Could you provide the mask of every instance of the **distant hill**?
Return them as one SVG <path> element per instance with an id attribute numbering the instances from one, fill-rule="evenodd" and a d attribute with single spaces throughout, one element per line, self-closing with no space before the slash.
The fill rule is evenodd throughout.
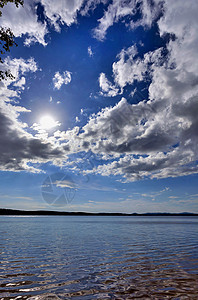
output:
<path id="1" fill-rule="evenodd" d="M 38 215 L 45 216 L 49 215 L 54 216 L 99 216 L 198 216 L 198 214 L 196 213 L 182 212 L 184 213 L 145 213 L 141 214 L 135 213 L 128 214 L 124 213 L 98 213 L 78 212 L 69 212 L 49 211 L 43 210 L 33 211 L 17 210 L 11 209 L 7 209 L 1 208 L 0 211 L 0 215 Z"/>

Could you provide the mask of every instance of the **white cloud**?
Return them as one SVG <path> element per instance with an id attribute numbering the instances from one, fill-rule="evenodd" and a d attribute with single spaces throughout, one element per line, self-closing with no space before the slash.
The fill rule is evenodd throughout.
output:
<path id="1" fill-rule="evenodd" d="M 63 84 L 67 85 L 68 84 L 71 82 L 71 72 L 67 71 L 64 71 L 62 75 L 58 72 L 56 72 L 53 78 L 53 80 L 54 88 L 59 90 Z"/>
<path id="2" fill-rule="evenodd" d="M 116 106 L 103 109 L 97 114 L 91 116 L 87 124 L 82 128 L 83 132 L 75 137 L 75 142 L 81 145 L 79 149 L 106 156 L 107 161 L 86 172 L 90 173 L 95 172 L 104 176 L 115 175 L 120 175 L 131 181 L 143 178 L 161 178 L 181 176 L 198 173 L 197 161 L 198 157 L 197 146 L 198 140 L 197 133 L 198 123 L 197 119 L 198 109 L 197 103 L 198 99 L 198 62 L 197 58 L 198 38 L 197 34 L 198 26 L 197 16 L 198 10 L 195 0 L 190 1 L 184 4 L 179 1 L 167 1 L 164 4 L 163 16 L 158 21 L 161 36 L 167 33 L 173 34 L 176 38 L 170 39 L 167 43 L 168 56 L 164 56 L 162 49 L 158 49 L 152 52 L 146 53 L 143 58 L 138 57 L 137 49 L 133 46 L 122 50 L 118 56 L 118 60 L 113 65 L 113 72 L 114 84 L 108 81 L 104 73 L 100 77 L 100 85 L 102 90 L 108 94 L 115 93 L 116 88 L 124 89 L 127 84 L 132 85 L 135 80 L 143 82 L 147 73 L 151 81 L 149 88 L 149 95 L 148 100 L 131 105 L 123 98 Z M 181 17 L 182 11 L 186 12 Z"/>
<path id="3" fill-rule="evenodd" d="M 83 1 L 84 0 L 74 0 L 70 1 L 60 0 L 52 1 L 54 0 L 41 0 L 41 4 L 44 6 L 44 10 L 45 16 L 46 16 L 57 31 L 60 31 L 60 26 L 64 24 L 68 26 L 77 21 L 76 20 L 77 14 L 78 12 L 81 8 Z"/>
<path id="4" fill-rule="evenodd" d="M 110 1 L 108 0 L 86 0 L 85 2 L 84 0 L 82 7 L 80 11 L 80 14 L 83 16 L 90 14 L 89 13 L 94 11 L 99 4 L 103 4 L 105 5 Z"/>
<path id="5" fill-rule="evenodd" d="M 75 119 L 76 124 L 77 123 L 80 122 L 80 118 L 79 120 L 78 115 Z"/>
<path id="6" fill-rule="evenodd" d="M 140 81 L 143 80 L 145 73 L 147 70 L 147 66 L 145 62 L 138 58 L 135 59 L 135 58 L 137 54 L 137 50 L 135 46 L 131 46 L 126 50 L 123 49 L 119 54 L 118 56 L 119 60 L 118 61 L 113 63 L 113 68 L 112 66 L 114 79 L 116 83 L 116 84 L 122 88 L 126 86 L 127 83 L 132 84 L 133 84 L 134 80 Z"/>
<path id="7" fill-rule="evenodd" d="M 131 85 L 135 82 L 139 82 L 144 80 L 148 74 L 151 74 L 151 69 L 153 64 L 158 65 L 162 59 L 161 51 L 162 49 L 160 48 L 153 52 L 149 52 L 144 55 L 143 59 L 137 57 L 138 53 L 137 49 L 135 45 L 134 45 L 126 49 L 122 49 L 120 53 L 117 56 L 117 61 L 113 63 L 112 68 L 114 84 L 112 84 L 106 79 L 106 75 L 103 73 L 101 73 L 99 78 L 100 88 L 102 89 L 103 95 L 108 96 L 115 96 L 119 94 L 122 94 L 124 89 L 128 84 Z M 132 96 L 134 95 L 132 91 Z"/>
<path id="8" fill-rule="evenodd" d="M 52 0 L 25 0 L 23 6 L 16 7 L 13 3 L 7 3 L 2 10 L 2 16 L 0 21 L 0 25 L 4 27 L 9 27 L 12 31 L 16 37 L 25 37 L 24 44 L 27 46 L 37 42 L 46 47 L 47 43 L 45 40 L 45 37 L 48 32 L 47 24 L 46 19 L 52 27 L 53 26 L 56 31 L 60 31 L 62 25 L 72 26 L 71 25 L 77 22 L 77 15 L 80 11 L 82 7 L 84 0 L 75 0 L 71 1 L 59 0 L 54 1 Z M 42 22 L 38 20 L 37 12 L 36 12 L 38 3 L 42 5 L 44 9 L 44 16 L 46 20 Z M 93 5 L 89 0 L 83 8 L 82 13 L 85 14 L 91 9 Z"/>
<path id="9" fill-rule="evenodd" d="M 158 20 L 159 32 L 162 37 L 167 33 L 176 35 L 167 42 L 168 56 L 164 56 L 162 49 L 147 53 L 140 59 L 135 45 L 121 51 L 112 67 L 113 84 L 108 80 L 105 74 L 101 73 L 99 80 L 102 91 L 105 95 L 115 96 L 128 85 L 133 85 L 134 81 L 144 81 L 147 74 L 151 81 L 148 91 L 149 95 L 147 101 L 142 101 L 137 104 L 129 104 L 123 97 L 115 107 L 106 107 L 96 114 L 91 115 L 86 125 L 82 128 L 76 127 L 65 132 L 57 131 L 51 138 L 32 136 L 25 131 L 25 125 L 19 121 L 19 114 L 27 110 L 4 102 L 19 96 L 22 88 L 26 71 L 35 71 L 36 67 L 33 61 L 29 62 L 13 60 L 9 64 L 17 76 L 14 89 L 10 89 L 11 83 L 4 83 L 2 95 L 3 101 L 1 105 L 1 150 L 1 166 L 5 169 L 17 170 L 26 169 L 33 170 L 32 166 L 28 166 L 28 162 L 44 162 L 52 160 L 54 164 L 64 163 L 65 155 L 84 151 L 93 153 L 103 158 L 106 162 L 97 161 L 97 167 L 83 169 L 88 173 L 95 172 L 104 176 L 113 175 L 119 175 L 130 181 L 145 178 L 162 178 L 193 174 L 198 172 L 196 161 L 198 154 L 197 150 L 198 138 L 197 134 L 198 122 L 197 118 L 198 112 L 198 62 L 197 58 L 198 38 L 197 34 L 198 26 L 197 15 L 198 9 L 196 0 L 190 0 L 186 2 L 165 0 L 163 14 Z M 100 39 L 104 39 L 107 28 L 126 16 L 135 14 L 134 8 L 138 1 L 114 1 L 109 6 L 95 33 Z M 135 26 L 147 24 L 149 27 L 156 18 L 161 1 L 154 0 L 153 12 L 149 12 L 150 6 L 141 1 L 142 19 L 138 20 Z M 61 75 L 58 71 L 53 80 L 55 88 L 60 89 L 63 84 L 68 84 L 71 80 L 71 73 L 67 71 Z M 51 22 L 57 27 L 57 17 Z M 76 19 L 76 11 L 70 21 Z M 75 2 L 77 8 L 80 2 Z"/>
<path id="10" fill-rule="evenodd" d="M 7 59 L 6 57 L 4 64 L 4 68 L 9 69 L 11 69 L 11 71 L 14 77 L 18 78 L 21 75 L 19 74 L 23 74 L 27 72 L 36 72 L 38 69 L 37 64 L 34 59 L 35 58 L 31 58 L 27 60 L 21 59 L 23 58 L 17 59 L 12 59 L 12 60 L 8 57 Z M 10 80 L 9 82 L 11 82 Z"/>
<path id="11" fill-rule="evenodd" d="M 94 29 L 94 36 L 100 40 L 103 40 L 109 27 L 113 25 L 114 23 L 124 19 L 126 16 L 130 17 L 128 22 L 125 23 L 132 28 L 136 27 L 140 25 L 145 26 L 151 26 L 153 20 L 157 18 L 161 1 L 156 1 L 155 5 L 150 5 L 148 1 L 132 0 L 113 0 L 112 3 L 107 6 L 108 0 L 75 0 L 71 1 L 59 0 L 54 1 L 52 0 L 26 0 L 23 6 L 16 8 L 13 3 L 8 3 L 3 9 L 3 14 L 0 21 L 2 27 L 10 27 L 16 37 L 20 37 L 24 36 L 25 38 L 24 44 L 29 46 L 33 43 L 37 42 L 45 46 L 47 45 L 45 37 L 48 32 L 47 24 L 46 20 L 56 31 L 60 31 L 62 25 L 70 26 L 74 23 L 76 23 L 78 14 L 86 15 L 93 11 L 99 4 L 103 4 L 108 7 L 102 18 L 98 20 L 99 24 L 97 28 Z M 42 5 L 44 9 L 45 22 L 38 21 L 37 10 L 36 12 L 38 3 Z M 139 5 L 142 12 L 143 18 L 134 23 L 131 19 L 137 12 L 136 6 Z"/>
<path id="12" fill-rule="evenodd" d="M 5 5 L 2 11 L 2 16 L 0 21 L 0 25 L 4 27 L 9 27 L 12 31 L 16 37 L 21 37 L 25 34 L 25 45 L 29 45 L 33 42 L 37 42 L 45 46 L 46 45 L 45 38 L 46 33 L 47 35 L 47 30 L 46 23 L 43 23 L 39 22 L 36 14 L 35 1 L 27 0 L 25 2 L 24 0 L 24 5 L 17 8 L 15 6 L 13 3 L 9 3 Z"/>
<path id="13" fill-rule="evenodd" d="M 31 172 L 38 172 L 39 170 L 33 167 L 32 163 L 44 162 L 48 156 L 54 151 L 52 146 L 48 143 L 44 143 L 37 138 L 26 132 L 25 127 L 26 129 L 27 125 L 19 121 L 19 116 L 21 112 L 26 112 L 25 108 L 19 109 L 18 111 L 18 106 L 9 104 L 7 104 L 3 101 L 1 101 L 0 108 L 1 121 L 0 122 L 0 129 L 1 133 L 0 140 L 0 151 L 1 155 L 0 162 L 0 170 L 9 171 L 9 170 L 14 171 L 27 170 Z"/>
<path id="14" fill-rule="evenodd" d="M 26 82 L 26 81 L 25 77 L 21 77 L 21 79 L 14 83 L 14 86 L 24 88 L 24 86 Z"/>
<path id="15" fill-rule="evenodd" d="M 73 181 L 69 180 L 56 180 L 56 181 L 51 184 L 53 184 L 57 186 L 57 187 L 64 188 L 68 188 L 75 189 L 76 187 L 76 186 Z"/>
<path id="16" fill-rule="evenodd" d="M 47 24 L 46 20 L 56 31 L 60 31 L 62 25 L 70 26 L 74 23 L 76 23 L 78 14 L 86 15 L 93 11 L 99 4 L 107 5 L 108 0 L 75 0 L 71 1 L 59 0 L 54 1 L 52 0 L 26 0 L 23 6 L 16 8 L 13 3 L 8 3 L 3 9 L 3 14 L 0 21 L 2 27 L 10 27 L 16 37 L 20 37 L 24 36 L 25 38 L 24 45 L 29 46 L 33 43 L 37 42 L 45 46 L 47 45 L 45 37 L 48 32 Z M 100 40 L 104 40 L 108 28 L 116 22 L 123 21 L 126 16 L 130 18 L 126 23 L 126 25 L 132 28 L 142 25 L 143 26 L 151 26 L 153 21 L 158 17 L 161 6 L 161 1 L 155 0 L 155 4 L 151 6 L 150 1 L 130 0 L 113 0 L 111 4 L 108 5 L 103 17 L 98 21 L 99 23 L 98 27 L 94 29 L 94 36 Z M 37 10 L 36 12 L 38 3 L 42 5 L 44 9 L 45 22 L 38 21 Z M 139 5 L 142 12 L 142 18 L 134 23 L 132 19 L 137 12 L 137 5 Z"/>
<path id="17" fill-rule="evenodd" d="M 2 87 L 1 90 L 0 115 L 0 170 L 9 171 L 17 171 L 26 170 L 32 172 L 41 172 L 38 168 L 34 167 L 34 164 L 47 162 L 53 160 L 53 158 L 57 160 L 63 153 L 60 145 L 56 144 L 55 138 L 46 136 L 45 134 L 39 133 L 34 136 L 26 131 L 28 126 L 29 125 L 20 121 L 20 115 L 23 113 L 31 113 L 31 111 L 22 106 L 16 105 L 14 99 L 19 98 L 21 92 L 24 87 L 25 77 L 27 72 L 36 72 L 38 68 L 36 63 L 32 58 L 28 60 L 20 59 L 12 59 L 7 58 L 4 65 L 5 68 L 9 68 L 15 77 L 15 81 L 8 80 L 1 82 Z"/>
<path id="18" fill-rule="evenodd" d="M 108 97 L 113 97 L 119 94 L 119 89 L 114 86 L 109 82 L 104 73 L 101 73 L 99 79 L 99 85 L 102 90 L 101 94 Z"/>
<path id="19" fill-rule="evenodd" d="M 90 45 L 88 48 L 88 55 L 91 57 L 93 57 L 94 54 Z"/>
<path id="20" fill-rule="evenodd" d="M 114 22 L 117 22 L 125 17 L 130 15 L 134 15 L 136 11 L 136 1 L 134 0 L 130 1 L 124 0 L 113 0 L 112 4 L 109 5 L 102 18 L 98 20 L 99 24 L 97 28 L 96 27 L 94 31 L 94 35 L 97 39 L 102 40 L 104 40 L 108 28 L 114 24 Z"/>
<path id="21" fill-rule="evenodd" d="M 135 21 L 132 19 L 128 26 L 132 29 L 138 28 L 136 27 L 141 26 L 142 26 L 146 29 L 149 29 L 152 25 L 158 18 L 163 11 L 163 7 L 164 1 L 158 0 L 154 0 L 153 2 L 146 0 L 142 1 L 136 0 L 136 5 L 138 5 L 140 6 L 141 18 Z"/>
<path id="22" fill-rule="evenodd" d="M 139 26 L 144 26 L 142 27 L 151 28 L 152 24 L 159 16 L 162 11 L 162 1 L 156 0 L 152 3 L 151 1 L 145 0 L 144 1 L 140 0 L 113 0 L 111 4 L 107 8 L 102 18 L 98 20 L 99 24 L 94 30 L 94 36 L 99 40 L 104 40 L 108 29 L 115 23 L 117 23 L 120 21 L 124 22 L 127 27 L 134 29 Z M 139 12 L 140 18 L 134 21 L 133 19 L 135 15 Z"/>
<path id="23" fill-rule="evenodd" d="M 38 69 L 37 65 L 33 58 L 31 58 L 27 60 L 21 59 L 23 58 L 17 59 L 12 59 L 12 60 L 8 57 L 4 60 L 4 64 L 0 67 L 3 71 L 8 70 L 12 73 L 15 78 L 15 80 L 14 81 L 8 78 L 7 80 L 1 82 L 0 96 L 2 101 L 8 101 L 8 102 L 16 98 L 19 98 L 20 96 L 21 91 L 24 90 L 26 80 L 24 76 L 27 72 L 36 72 Z M 12 86 L 13 84 L 13 88 L 11 88 Z"/>

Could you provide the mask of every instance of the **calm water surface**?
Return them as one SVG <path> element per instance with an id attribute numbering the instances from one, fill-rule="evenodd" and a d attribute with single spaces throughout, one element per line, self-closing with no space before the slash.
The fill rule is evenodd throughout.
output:
<path id="1" fill-rule="evenodd" d="M 0 217 L 0 299 L 29 299 L 33 300 L 48 299 L 162 299 L 198 299 L 198 217 L 125 217 L 73 216 L 17 217 L 11 216 L 9 217 Z"/>

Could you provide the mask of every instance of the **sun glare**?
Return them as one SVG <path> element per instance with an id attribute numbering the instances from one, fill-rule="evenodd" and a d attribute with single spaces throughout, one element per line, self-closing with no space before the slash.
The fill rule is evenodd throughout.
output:
<path id="1" fill-rule="evenodd" d="M 56 121 L 50 116 L 48 115 L 44 115 L 46 116 L 41 117 L 40 122 L 41 127 L 44 129 L 48 130 L 58 125 Z"/>

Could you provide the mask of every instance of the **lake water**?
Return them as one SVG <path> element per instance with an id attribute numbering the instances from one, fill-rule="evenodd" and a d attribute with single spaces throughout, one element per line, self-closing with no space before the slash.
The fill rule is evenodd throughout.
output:
<path id="1" fill-rule="evenodd" d="M 29 299 L 33 300 L 48 299 L 144 299 L 198 299 L 198 217 L 130 217 L 74 216 L 48 216 L 28 217 L 1 216 L 0 221 L 0 299 Z"/>

